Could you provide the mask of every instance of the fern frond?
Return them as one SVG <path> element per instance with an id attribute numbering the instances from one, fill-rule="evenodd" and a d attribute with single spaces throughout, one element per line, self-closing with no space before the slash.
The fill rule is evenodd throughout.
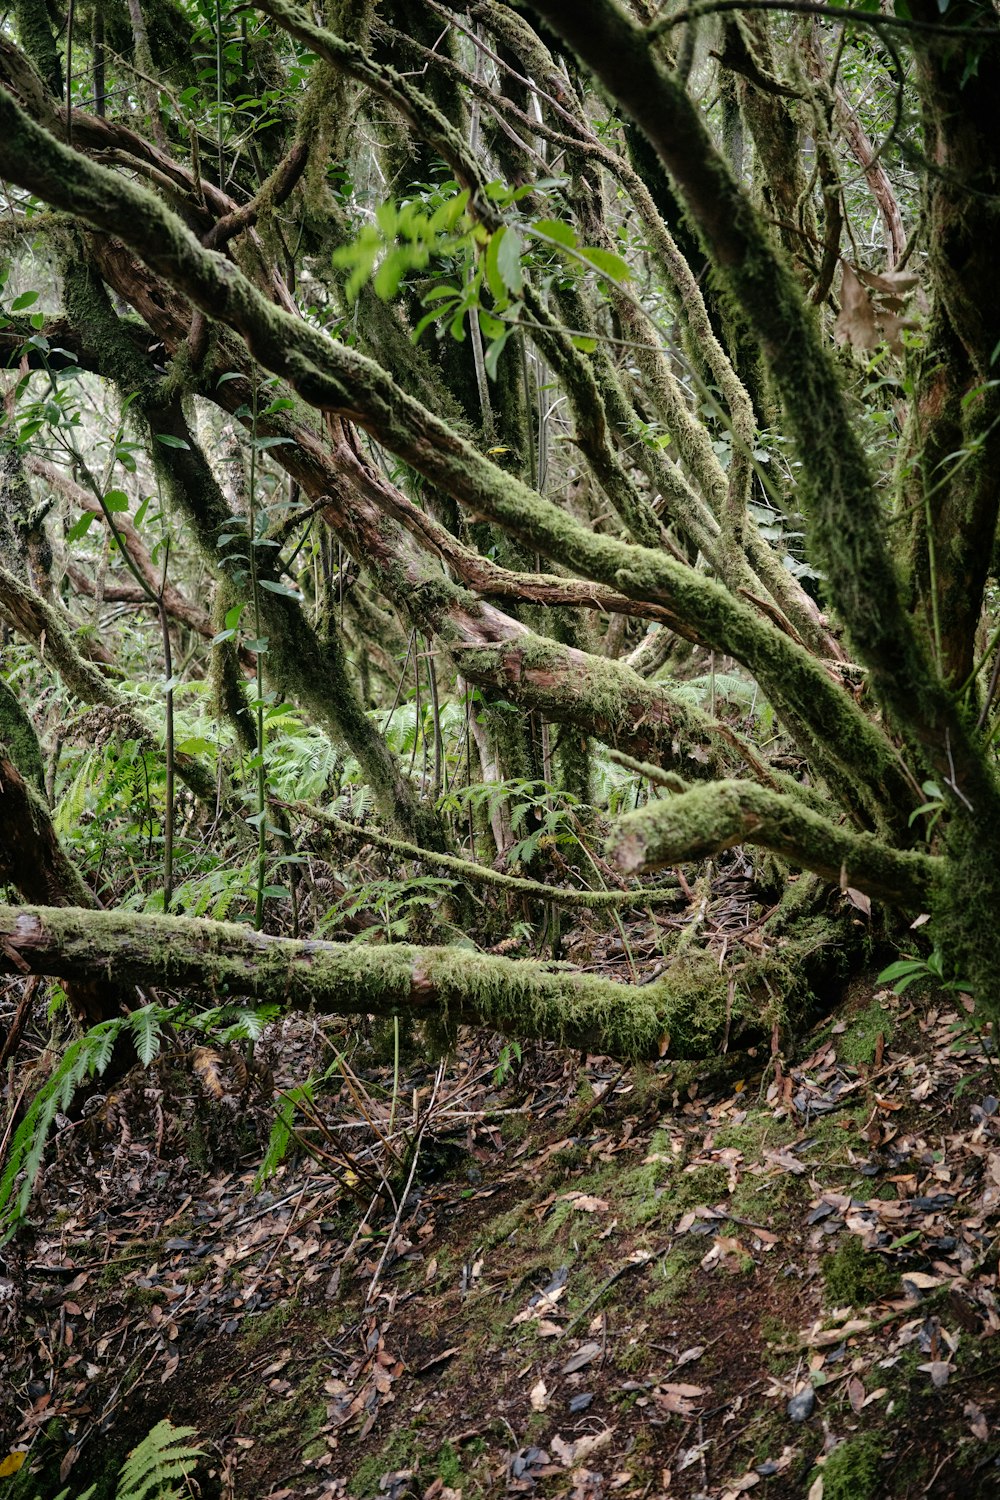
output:
<path id="1" fill-rule="evenodd" d="M 120 1469 L 116 1500 L 180 1500 L 181 1490 L 168 1487 L 173 1480 L 183 1479 L 191 1474 L 204 1454 L 202 1450 L 192 1447 L 188 1440 L 196 1436 L 195 1428 L 175 1427 L 167 1418 L 160 1421 L 130 1453 Z"/>
<path id="2" fill-rule="evenodd" d="M 69 1045 L 53 1073 L 38 1091 L 15 1134 L 8 1159 L 0 1180 L 0 1246 L 8 1241 L 26 1210 L 43 1157 L 50 1129 L 57 1114 L 67 1107 L 80 1083 L 87 1077 L 103 1073 L 111 1057 L 116 1037 L 126 1022 L 118 1019 L 102 1023 Z M 17 1195 L 13 1197 L 15 1181 L 23 1173 L 23 1180 Z"/>
<path id="3" fill-rule="evenodd" d="M 158 1004 L 150 1004 L 131 1013 L 128 1018 L 128 1024 L 134 1035 L 136 1050 L 142 1065 L 147 1067 L 160 1050 L 163 1010 Z"/>

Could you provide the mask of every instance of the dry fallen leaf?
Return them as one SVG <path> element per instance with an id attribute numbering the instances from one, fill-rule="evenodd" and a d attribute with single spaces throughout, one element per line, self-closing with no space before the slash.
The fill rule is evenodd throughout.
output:
<path id="1" fill-rule="evenodd" d="M 976 1438 L 985 1442 L 990 1436 L 990 1427 L 982 1411 L 975 1403 L 970 1401 L 963 1408 L 964 1415 L 969 1418 L 971 1431 Z"/>
<path id="2" fill-rule="evenodd" d="M 592 1362 L 601 1354 L 602 1344 L 592 1341 L 585 1344 L 572 1355 L 563 1368 L 562 1374 L 567 1375 L 577 1372 Z"/>
<path id="3" fill-rule="evenodd" d="M 844 893 L 851 905 L 869 918 L 871 915 L 871 899 L 864 892 L 849 886 L 845 888 Z"/>
<path id="4" fill-rule="evenodd" d="M 678 1368 L 688 1363 L 698 1360 L 705 1353 L 705 1346 L 697 1345 L 684 1351 L 679 1355 L 676 1363 Z"/>
<path id="5" fill-rule="evenodd" d="M 548 1391 L 544 1380 L 540 1379 L 532 1389 L 530 1395 L 530 1403 L 533 1410 L 537 1412 L 545 1411 L 549 1403 Z"/>
<path id="6" fill-rule="evenodd" d="M 837 343 L 845 343 L 856 348 L 870 350 L 875 348 L 879 342 L 874 310 L 871 300 L 851 266 L 845 262 L 843 266 L 840 297 L 841 310 L 836 320 L 834 333 Z"/>
<path id="7" fill-rule="evenodd" d="M 563 1200 L 569 1201 L 575 1210 L 585 1212 L 607 1211 L 609 1204 L 606 1200 L 598 1197 L 576 1192 L 563 1195 Z"/>
<path id="8" fill-rule="evenodd" d="M 548 1445 L 552 1452 L 565 1467 L 571 1467 L 581 1463 L 610 1442 L 612 1435 L 612 1429 L 606 1428 L 597 1433 L 586 1434 L 574 1442 L 568 1442 L 560 1436 L 554 1437 Z"/>

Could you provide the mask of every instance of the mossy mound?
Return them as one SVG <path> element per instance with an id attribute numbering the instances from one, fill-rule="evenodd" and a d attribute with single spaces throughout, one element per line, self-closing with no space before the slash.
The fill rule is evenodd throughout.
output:
<path id="1" fill-rule="evenodd" d="M 898 1289 L 899 1277 L 877 1253 L 865 1250 L 859 1238 L 852 1236 L 837 1251 L 825 1257 L 821 1263 L 821 1273 L 825 1288 L 825 1302 L 832 1307 L 865 1307 Z"/>

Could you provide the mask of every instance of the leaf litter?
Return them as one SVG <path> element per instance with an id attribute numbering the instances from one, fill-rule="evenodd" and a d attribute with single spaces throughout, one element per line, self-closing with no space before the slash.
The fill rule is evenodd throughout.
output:
<path id="1" fill-rule="evenodd" d="M 825 1028 L 801 1062 L 728 1058 L 720 1076 L 681 1077 L 669 1062 L 636 1072 L 538 1046 L 505 1093 L 493 1081 L 496 1046 L 465 1035 L 447 1072 L 418 1066 L 405 1081 L 410 1138 L 419 1130 L 423 1165 L 405 1186 L 406 1149 L 388 1130 L 386 1080 L 374 1071 L 316 1109 L 317 1151 L 301 1150 L 258 1192 L 253 1153 L 200 1169 L 191 1151 L 169 1140 L 170 1086 L 151 1072 L 118 1107 L 128 1127 L 108 1140 L 67 1124 L 32 1211 L 30 1230 L 5 1251 L 0 1287 L 7 1378 L 0 1401 L 6 1472 L 58 1445 L 61 1477 L 85 1475 L 120 1433 L 132 1440 L 161 1412 L 196 1425 L 213 1454 L 209 1493 L 262 1497 L 569 1495 L 578 1500 L 657 1494 L 715 1499 L 817 1493 L 837 1448 L 876 1434 L 885 1473 L 915 1474 L 897 1494 L 946 1494 L 960 1469 L 969 1494 L 995 1494 L 1000 1393 L 995 1380 L 1000 1119 L 992 1064 L 951 1004 L 926 1008 L 869 989 L 861 998 L 886 1016 L 867 1062 L 849 1061 L 850 1017 Z M 301 1079 L 317 1037 L 285 1026 L 275 1074 Z M 201 1062 L 207 1110 L 225 1110 L 226 1079 Z"/>

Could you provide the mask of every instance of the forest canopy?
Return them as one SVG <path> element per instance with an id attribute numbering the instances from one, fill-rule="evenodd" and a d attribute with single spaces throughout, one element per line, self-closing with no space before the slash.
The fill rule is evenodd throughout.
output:
<path id="1" fill-rule="evenodd" d="M 580 0 L 220 5 L 194 0 L 18 0 L 0 32 L 3 423 L 0 435 L 0 967 L 32 1000 L 43 975 L 77 1030 L 43 1105 L 51 1113 L 128 1043 L 147 1060 L 168 1022 L 253 1031 L 287 1009 L 414 1018 L 442 1046 L 462 1021 L 623 1057 L 688 1056 L 771 1042 L 870 949 L 970 994 L 987 1022 L 1000 1002 L 993 927 L 1000 896 L 998 517 L 1000 461 L 1000 314 L 994 261 L 1000 223 L 1000 20 L 992 3 L 901 0 L 894 7 Z M 23 1005 L 3 1047 L 16 1053 Z"/>

